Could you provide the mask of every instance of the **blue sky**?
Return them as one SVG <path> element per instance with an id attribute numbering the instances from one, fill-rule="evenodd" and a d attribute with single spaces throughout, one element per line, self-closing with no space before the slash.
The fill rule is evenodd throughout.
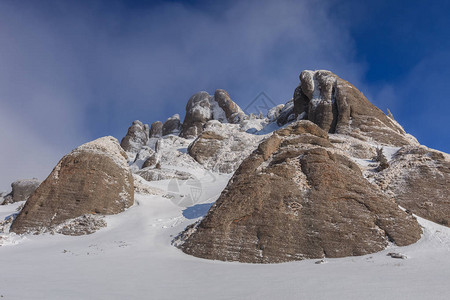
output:
<path id="1" fill-rule="evenodd" d="M 78 145 L 101 136 L 112 135 L 119 139 L 124 136 L 129 125 L 135 118 L 147 123 L 165 119 L 176 112 L 183 115 L 186 102 L 193 93 L 203 90 L 213 93 L 216 88 L 226 89 L 238 104 L 244 107 L 262 90 L 277 103 L 283 103 L 290 99 L 298 82 L 298 74 L 305 69 L 328 69 L 353 83 L 376 105 L 385 111 L 388 107 L 400 123 L 423 144 L 450 153 L 450 136 L 447 127 L 450 110 L 447 87 L 450 77 L 450 1 L 283 1 L 28 1 L 0 0 L 0 190 L 5 190 L 16 178 L 37 177 L 44 179 L 62 156 Z"/>

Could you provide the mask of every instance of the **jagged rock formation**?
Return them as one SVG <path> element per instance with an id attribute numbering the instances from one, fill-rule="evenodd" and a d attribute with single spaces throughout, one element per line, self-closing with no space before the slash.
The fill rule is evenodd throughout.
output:
<path id="1" fill-rule="evenodd" d="M 147 144 L 149 136 L 149 131 L 147 123 L 144 125 L 141 121 L 137 120 L 132 123 L 132 124 L 129 128 L 126 136 L 122 139 L 120 144 L 125 151 L 133 153 L 137 153 L 142 147 Z"/>
<path id="2" fill-rule="evenodd" d="M 186 106 L 186 113 L 181 132 L 180 136 L 187 138 L 192 138 L 198 136 L 203 130 L 203 126 L 207 121 L 211 119 L 210 99 L 210 95 L 206 92 L 202 91 L 193 95 L 189 100 Z"/>
<path id="3" fill-rule="evenodd" d="M 180 116 L 177 114 L 175 114 L 167 119 L 164 123 L 162 127 L 162 134 L 163 136 L 171 134 L 178 134 L 180 130 L 181 125 L 180 122 Z"/>
<path id="4" fill-rule="evenodd" d="M 395 202 L 386 196 L 363 177 L 358 166 L 346 157 L 335 153 L 326 132 L 310 121 L 300 121 L 277 131 L 260 145 L 241 165 L 205 218 L 195 227 L 188 228 L 180 237 L 183 242 L 180 247 L 186 253 L 203 258 L 256 263 L 274 263 L 308 258 L 339 257 L 372 253 L 384 249 L 390 240 L 400 246 L 407 245 L 415 242 L 420 238 L 421 230 L 415 218 L 399 209 Z"/>
<path id="5" fill-rule="evenodd" d="M 245 115 L 238 105 L 232 101 L 227 92 L 219 89 L 215 91 L 214 96 L 210 96 L 207 92 L 202 91 L 195 94 L 190 98 L 186 106 L 186 114 L 181 131 L 180 136 L 186 138 L 195 138 L 203 132 L 203 128 L 207 121 L 212 120 L 218 120 L 221 122 L 238 123 L 243 119 Z"/>
<path id="6" fill-rule="evenodd" d="M 295 90 L 293 98 L 294 107 L 290 110 L 285 109 L 285 113 L 280 115 L 278 122 L 280 124 L 285 124 L 291 119 L 304 119 L 312 121 L 327 132 L 345 134 L 364 140 L 372 140 L 380 143 L 398 146 L 417 144 L 409 135 L 406 135 L 402 127 L 392 119 L 388 117 L 380 110 L 368 101 L 364 95 L 351 84 L 329 71 L 321 70 L 317 71 L 303 71 L 300 76 L 300 84 Z"/>
<path id="7" fill-rule="evenodd" d="M 80 146 L 62 158 L 47 178 L 30 197 L 24 207 L 11 226 L 11 231 L 17 233 L 37 233 L 52 229 L 68 220 L 76 218 L 86 214 L 115 214 L 121 212 L 134 203 L 134 195 L 133 178 L 126 160 L 126 154 L 114 137 L 103 137 Z"/>
<path id="8" fill-rule="evenodd" d="M 215 120 L 206 122 L 204 131 L 189 145 L 188 152 L 195 160 L 209 170 L 224 173 L 232 173 L 238 168 L 240 164 L 257 146 L 263 137 L 256 135 L 251 135 L 244 132 L 240 131 L 238 125 L 230 125 L 226 126 Z"/>
<path id="9" fill-rule="evenodd" d="M 281 125 L 285 125 L 285 124 L 294 120 L 298 117 L 297 116 L 294 112 L 294 100 L 292 99 L 286 103 L 283 107 L 278 114 L 277 119 L 277 124 L 281 126 Z"/>
<path id="10" fill-rule="evenodd" d="M 149 132 L 149 138 L 158 138 L 162 136 L 163 135 L 162 132 L 163 125 L 162 122 L 158 121 L 157 121 L 153 123 L 152 122 Z"/>
<path id="11" fill-rule="evenodd" d="M 400 149 L 395 155 L 388 168 L 379 173 L 376 179 L 376 183 L 388 194 L 394 197 L 399 204 L 406 209 L 417 215 L 445 226 L 450 226 L 450 158 L 448 154 L 432 150 L 422 146 L 407 146 Z"/>
<path id="12" fill-rule="evenodd" d="M 245 113 L 242 110 L 236 103 L 232 101 L 229 95 L 225 90 L 221 89 L 217 89 L 214 94 L 214 98 L 211 100 L 216 102 L 217 102 L 218 106 L 222 109 L 228 122 L 228 123 L 237 124 L 245 117 Z M 217 120 L 223 123 L 225 121 L 222 114 L 220 110 L 214 109 L 214 102 L 213 102 L 213 119 Z"/>
<path id="13" fill-rule="evenodd" d="M 26 179 L 18 180 L 12 183 L 11 185 L 12 189 L 11 193 L 5 196 L 2 204 L 10 204 L 15 202 L 24 201 L 28 200 L 28 199 L 31 195 L 38 187 L 40 185 L 41 181 L 35 178 L 31 179 Z"/>

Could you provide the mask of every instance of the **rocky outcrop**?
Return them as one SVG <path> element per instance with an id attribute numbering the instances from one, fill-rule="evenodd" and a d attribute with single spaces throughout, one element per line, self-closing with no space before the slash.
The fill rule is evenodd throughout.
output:
<path id="1" fill-rule="evenodd" d="M 395 198 L 399 205 L 417 215 L 445 226 L 450 226 L 450 159 L 449 155 L 441 152 L 435 151 L 423 146 L 408 146 L 400 149 L 389 163 L 389 167 L 378 174 L 376 181 L 383 191 Z"/>
<path id="2" fill-rule="evenodd" d="M 11 184 L 12 190 L 12 192 L 4 197 L 4 202 L 1 204 L 10 204 L 15 202 L 24 201 L 28 200 L 28 199 L 31 195 L 38 187 L 40 185 L 41 181 L 35 178 L 31 179 L 26 179 L 18 180 L 14 182 Z"/>
<path id="3" fill-rule="evenodd" d="M 163 135 L 162 132 L 163 126 L 162 122 L 158 121 L 157 121 L 153 123 L 152 122 L 149 132 L 149 138 L 158 138 L 162 136 Z"/>
<path id="4" fill-rule="evenodd" d="M 195 160 L 207 169 L 212 171 L 224 173 L 232 173 L 237 169 L 243 160 L 255 150 L 258 144 L 264 138 L 261 136 L 248 134 L 239 130 L 239 125 L 227 126 L 215 120 L 206 122 L 204 131 L 189 145 L 188 152 Z"/>
<path id="5" fill-rule="evenodd" d="M 186 138 L 195 138 L 203 132 L 204 126 L 209 120 L 217 120 L 223 123 L 230 123 L 237 124 L 246 116 L 237 104 L 232 101 L 228 93 L 224 90 L 219 89 L 215 91 L 214 96 L 210 96 L 207 92 L 203 91 L 194 94 L 189 100 L 186 106 L 186 114 L 181 131 L 180 136 Z"/>
<path id="6" fill-rule="evenodd" d="M 203 126 L 207 121 L 211 119 L 210 99 L 210 95 L 206 92 L 202 91 L 195 94 L 190 98 L 186 106 L 186 115 L 184 119 L 180 136 L 187 138 L 192 138 L 198 136 L 203 130 Z"/>
<path id="7" fill-rule="evenodd" d="M 11 226 L 11 231 L 19 234 L 24 233 L 37 233 L 52 229 L 68 220 L 80 217 L 86 214 L 117 214 L 133 204 L 134 200 L 133 178 L 128 166 L 125 153 L 115 138 L 111 137 L 104 137 L 94 141 L 84 144 L 62 158 L 47 178 L 30 197 L 24 207 Z"/>
<path id="8" fill-rule="evenodd" d="M 155 156 L 155 152 L 151 147 L 147 146 L 143 146 L 136 155 L 134 160 L 132 164 L 130 166 L 131 171 L 134 172 L 145 167 L 146 167 L 146 163 L 150 157 L 151 157 Z"/>
<path id="9" fill-rule="evenodd" d="M 164 123 L 162 127 L 162 134 L 163 136 L 171 134 L 178 134 L 180 131 L 181 126 L 180 121 L 180 116 L 177 114 L 175 114 L 167 119 Z"/>
<path id="10" fill-rule="evenodd" d="M 277 116 L 277 124 L 281 126 L 296 119 L 297 116 L 295 115 L 294 110 L 294 100 L 292 99 L 286 103 L 280 110 Z"/>
<path id="11" fill-rule="evenodd" d="M 223 117 L 220 110 L 215 109 L 215 101 L 224 113 L 228 123 L 237 124 L 245 117 L 245 113 L 242 110 L 236 103 L 232 101 L 229 95 L 225 90 L 221 89 L 217 89 L 214 94 L 214 98 L 212 100 L 213 114 L 212 118 L 219 121 L 223 122 Z"/>
<path id="12" fill-rule="evenodd" d="M 388 117 L 379 109 L 369 102 L 361 92 L 348 82 L 329 71 L 321 70 L 317 71 L 303 71 L 300 76 L 300 84 L 296 89 L 294 93 L 294 109 L 290 112 L 294 118 L 310 120 L 326 131 L 332 133 L 346 134 L 364 140 L 372 140 L 379 143 L 388 144 L 398 146 L 408 145 L 417 143 L 407 135 L 406 135 L 402 127 L 392 119 Z M 279 119 L 280 124 L 286 123 L 290 115 Z"/>
<path id="13" fill-rule="evenodd" d="M 327 133 L 316 125 L 308 121 L 298 121 L 278 131 L 259 145 L 257 150 L 244 160 L 219 198 L 201 222 L 188 228 L 179 236 L 177 241 L 184 252 L 202 258 L 255 263 L 275 263 L 309 258 L 340 257 L 372 253 L 384 249 L 390 241 L 400 246 L 407 245 L 415 242 L 420 238 L 421 230 L 415 218 L 398 208 L 397 204 L 364 178 L 358 166 L 346 157 L 335 153 L 333 145 L 329 142 Z"/>
<path id="14" fill-rule="evenodd" d="M 187 180 L 193 177 L 192 176 L 191 174 L 186 172 L 175 170 L 163 168 L 144 168 L 144 169 L 137 171 L 136 174 L 148 181 L 156 181 L 170 179 L 174 179 L 172 178 L 183 180 Z"/>
<path id="15" fill-rule="evenodd" d="M 148 125 L 144 125 L 141 121 L 135 120 L 129 128 L 127 133 L 125 137 L 121 141 L 120 145 L 125 151 L 133 153 L 137 153 L 142 147 L 147 144 L 149 132 L 148 131 Z"/>

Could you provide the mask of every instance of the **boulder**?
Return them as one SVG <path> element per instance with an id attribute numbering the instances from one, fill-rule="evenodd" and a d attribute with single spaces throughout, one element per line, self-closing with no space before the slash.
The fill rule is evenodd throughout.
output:
<path id="1" fill-rule="evenodd" d="M 167 119 L 164 123 L 162 127 L 162 134 L 163 136 L 171 134 L 178 134 L 180 131 L 181 124 L 180 123 L 180 116 L 177 114 L 175 114 Z"/>
<path id="2" fill-rule="evenodd" d="M 310 120 L 329 133 L 335 133 L 346 134 L 364 140 L 370 140 L 379 143 L 400 146 L 418 144 L 406 134 L 401 126 L 394 120 L 388 117 L 379 109 L 369 102 L 361 92 L 348 82 L 329 71 L 324 70 L 314 71 L 305 70 L 300 75 L 300 84 L 295 90 L 293 99 L 294 103 L 293 112 L 296 118 Z M 279 121 L 280 125 L 288 121 L 286 117 Z"/>
<path id="3" fill-rule="evenodd" d="M 158 138 L 162 136 L 163 135 L 162 132 L 163 126 L 162 122 L 158 121 L 157 121 L 153 123 L 152 122 L 149 132 L 149 138 Z"/>
<path id="4" fill-rule="evenodd" d="M 30 197 L 24 207 L 11 226 L 11 231 L 20 234 L 45 232 L 71 219 L 77 218 L 87 214 L 100 214 L 104 215 L 120 213 L 134 203 L 134 195 L 133 178 L 127 163 L 126 154 L 114 137 L 103 137 L 80 146 L 62 158 L 47 178 Z"/>
<path id="5" fill-rule="evenodd" d="M 126 136 L 122 139 L 120 144 L 125 151 L 133 153 L 137 153 L 142 147 L 147 144 L 148 140 L 148 124 L 146 127 L 141 121 L 135 120 L 129 128 Z"/>
<path id="6" fill-rule="evenodd" d="M 21 201 L 26 201 L 31 195 L 38 187 L 40 185 L 41 181 L 35 178 L 31 179 L 26 179 L 18 180 L 14 182 L 11 184 L 12 190 L 10 194 L 5 197 L 5 201 L 1 204 L 8 204 Z"/>
<path id="7" fill-rule="evenodd" d="M 437 223 L 450 227 L 450 157 L 448 154 L 433 150 L 423 146 L 405 146 L 398 151 L 389 163 L 389 167 L 377 174 L 376 182 L 382 190 L 393 197 L 397 201 L 399 205 L 411 212 L 419 216 Z"/>
<path id="8" fill-rule="evenodd" d="M 276 263 L 309 258 L 340 257 L 368 254 L 382 250 L 391 242 L 399 246 L 408 245 L 417 241 L 421 235 L 421 229 L 415 218 L 400 209 L 397 204 L 364 178 L 358 166 L 346 157 L 335 153 L 333 145 L 329 142 L 327 132 L 309 121 L 298 121 L 283 129 L 277 131 L 260 145 L 249 157 L 244 160 L 229 182 L 219 198 L 202 221 L 187 228 L 175 241 L 184 252 L 201 258 L 252 263 Z"/>

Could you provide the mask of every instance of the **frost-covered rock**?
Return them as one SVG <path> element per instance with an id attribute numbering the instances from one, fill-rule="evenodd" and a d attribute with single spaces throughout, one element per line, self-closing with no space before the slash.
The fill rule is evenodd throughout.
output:
<path id="1" fill-rule="evenodd" d="M 148 181 L 136 174 L 133 174 L 134 184 L 134 189 L 135 193 L 139 194 L 148 195 L 162 195 L 166 194 L 164 191 L 154 187 L 148 185 Z"/>
<path id="2" fill-rule="evenodd" d="M 103 137 L 80 146 L 62 158 L 47 178 L 30 197 L 20 213 L 12 224 L 11 231 L 17 233 L 37 233 L 45 231 L 69 220 L 87 214 L 118 214 L 134 203 L 134 195 L 133 178 L 127 163 L 126 154 L 114 137 Z"/>
<path id="3" fill-rule="evenodd" d="M 26 201 L 31 195 L 38 187 L 40 185 L 41 181 L 35 178 L 31 179 L 26 179 L 18 180 L 14 182 L 11 184 L 12 190 L 12 192 L 4 197 L 4 200 L 2 204 L 8 204 L 21 201 Z"/>
<path id="4" fill-rule="evenodd" d="M 186 106 L 186 115 L 182 127 L 180 136 L 186 138 L 194 138 L 201 134 L 207 121 L 212 120 L 217 120 L 223 123 L 239 123 L 245 116 L 245 114 L 237 104 L 232 101 L 228 93 L 225 90 L 217 89 L 213 97 L 204 91 L 199 92 L 193 95 L 189 100 Z"/>
<path id="5" fill-rule="evenodd" d="M 146 127 L 141 121 L 135 120 L 129 128 L 127 134 L 122 140 L 120 144 L 125 151 L 133 153 L 137 153 L 148 141 L 148 124 Z"/>
<path id="6" fill-rule="evenodd" d="M 277 118 L 277 124 L 280 125 L 280 126 L 292 121 L 295 120 L 296 116 L 294 112 L 294 102 L 292 98 L 291 100 L 286 103 L 280 111 Z"/>
<path id="7" fill-rule="evenodd" d="M 203 130 L 203 126 L 207 121 L 211 119 L 212 115 L 210 107 L 211 106 L 210 101 L 211 96 L 205 91 L 201 91 L 193 95 L 189 100 L 186 106 L 186 114 L 184 119 L 180 136 L 187 138 L 192 138 L 198 136 Z"/>
<path id="8" fill-rule="evenodd" d="M 387 116 L 379 109 L 369 102 L 363 94 L 352 85 L 331 72 L 326 70 L 312 71 L 305 70 L 300 75 L 300 84 L 296 89 L 294 93 L 294 107 L 292 112 L 298 118 L 310 120 L 329 133 L 336 133 L 349 135 L 362 140 L 366 140 L 391 145 L 399 146 L 415 144 L 405 132 L 399 124 Z"/>
<path id="9" fill-rule="evenodd" d="M 174 115 L 168 118 L 164 123 L 162 127 L 162 134 L 163 136 L 171 134 L 178 134 L 180 131 L 181 126 L 180 121 L 180 117 L 178 114 L 174 114 Z"/>
<path id="10" fill-rule="evenodd" d="M 136 156 L 134 161 L 131 165 L 130 167 L 133 172 L 143 168 L 147 160 L 151 157 L 155 155 L 155 151 L 149 147 L 147 146 L 143 146 L 139 151 Z"/>
<path id="11" fill-rule="evenodd" d="M 277 120 L 280 115 L 280 114 L 283 109 L 285 105 L 284 104 L 280 104 L 270 109 L 267 114 L 267 117 L 270 122 L 273 122 Z"/>
<path id="12" fill-rule="evenodd" d="M 153 123 L 152 122 L 149 132 L 149 138 L 158 138 L 162 136 L 163 135 L 162 132 L 163 126 L 162 122 L 158 121 L 157 121 Z"/>
<path id="13" fill-rule="evenodd" d="M 243 160 L 255 149 L 264 136 L 250 134 L 241 131 L 239 125 L 223 124 L 215 120 L 210 120 L 205 126 L 205 131 L 188 147 L 188 153 L 199 163 L 209 170 L 224 173 L 231 173 L 235 171 Z"/>
<path id="14" fill-rule="evenodd" d="M 192 178 L 192 175 L 189 173 L 181 171 L 171 169 L 163 168 L 157 169 L 159 168 L 153 168 L 149 167 L 151 168 L 145 168 L 136 172 L 137 175 L 148 181 L 156 181 L 177 178 L 175 179 L 186 180 Z"/>
<path id="15" fill-rule="evenodd" d="M 199 257 L 210 259 L 256 263 L 275 263 L 310 258 L 339 257 L 368 254 L 382 250 L 391 242 L 401 246 L 416 242 L 421 237 L 421 230 L 415 218 L 400 209 L 397 204 L 364 178 L 358 166 L 345 156 L 333 153 L 333 145 L 329 142 L 327 133 L 316 125 L 308 121 L 299 121 L 279 130 L 259 145 L 257 150 L 244 160 L 229 182 L 224 191 L 205 217 L 198 225 L 188 228 L 180 237 L 180 248 L 186 253 Z"/>
<path id="16" fill-rule="evenodd" d="M 236 103 L 232 101 L 229 95 L 225 90 L 221 89 L 217 89 L 214 94 L 213 100 L 211 98 L 211 103 L 217 102 L 219 109 L 213 105 L 211 105 L 212 111 L 212 119 L 220 121 L 223 123 L 225 120 L 223 119 L 222 112 L 224 113 L 226 119 L 229 123 L 236 124 L 245 118 L 245 114 L 242 110 Z"/>
<path id="17" fill-rule="evenodd" d="M 379 185 L 381 189 L 391 196 L 404 208 L 417 215 L 443 225 L 450 227 L 450 157 L 448 154 L 433 150 L 423 146 L 407 146 L 402 148 L 394 154 L 393 158 L 389 163 L 389 167 L 381 172 L 377 174 L 375 183 Z"/>
<path id="18" fill-rule="evenodd" d="M 52 233 L 57 233 L 66 235 L 77 236 L 91 234 L 107 226 L 107 224 L 103 216 L 88 214 L 83 215 L 66 221 L 61 224 L 57 225 L 48 230 Z"/>

